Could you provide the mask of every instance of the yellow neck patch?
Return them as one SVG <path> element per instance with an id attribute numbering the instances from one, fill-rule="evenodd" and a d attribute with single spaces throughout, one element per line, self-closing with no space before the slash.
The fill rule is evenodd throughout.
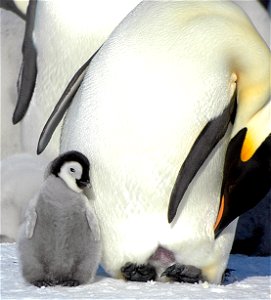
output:
<path id="1" fill-rule="evenodd" d="M 253 116 L 246 126 L 247 132 L 243 144 L 240 157 L 241 161 L 246 162 L 251 158 L 262 143 L 271 132 L 271 102 L 269 101 L 264 107 Z"/>
<path id="2" fill-rule="evenodd" d="M 246 162 L 247 161 L 252 157 L 255 152 L 257 148 L 257 146 L 253 139 L 251 132 L 252 131 L 247 131 L 247 132 L 242 148 L 240 158 L 242 162 Z"/>

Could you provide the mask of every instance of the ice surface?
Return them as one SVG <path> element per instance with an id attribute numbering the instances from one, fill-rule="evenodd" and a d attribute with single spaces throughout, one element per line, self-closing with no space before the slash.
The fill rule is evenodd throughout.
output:
<path id="1" fill-rule="evenodd" d="M 271 274 L 270 263 L 270 257 L 249 257 L 241 255 L 231 255 L 228 268 L 233 269 L 225 285 L 211 285 L 206 283 L 193 284 L 149 282 L 145 283 L 133 282 L 126 282 L 122 280 L 113 279 L 109 277 L 100 269 L 95 282 L 89 284 L 76 287 L 63 287 L 59 286 L 44 288 L 38 288 L 25 282 L 21 274 L 16 249 L 16 244 L 1 244 L 1 299 L 104 299 L 188 299 L 270 299 Z"/>

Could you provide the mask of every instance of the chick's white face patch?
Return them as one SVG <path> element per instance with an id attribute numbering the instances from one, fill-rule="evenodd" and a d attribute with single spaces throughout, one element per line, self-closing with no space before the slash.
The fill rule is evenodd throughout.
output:
<path id="1" fill-rule="evenodd" d="M 71 161 L 63 164 L 58 175 L 61 179 L 62 178 L 69 188 L 76 192 L 82 192 L 82 189 L 79 188 L 76 182 L 76 180 L 77 180 L 81 179 L 83 171 L 83 169 L 81 165 L 77 162 L 73 161 Z"/>

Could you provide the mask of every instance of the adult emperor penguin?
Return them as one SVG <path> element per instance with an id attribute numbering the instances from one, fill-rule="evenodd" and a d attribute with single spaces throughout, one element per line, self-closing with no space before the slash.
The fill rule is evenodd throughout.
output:
<path id="1" fill-rule="evenodd" d="M 240 205 L 241 198 L 237 197 L 239 211 L 228 196 L 229 182 L 234 178 L 236 167 L 249 174 L 253 174 L 249 166 L 251 159 L 257 162 L 269 161 L 270 136 L 267 124 L 263 121 L 264 130 L 257 135 L 253 129 L 262 119 L 270 94 L 270 53 L 268 48 L 243 12 L 233 3 L 225 1 L 192 1 L 144 1 L 137 6 L 114 31 L 93 59 L 66 117 L 62 135 L 61 150 L 77 149 L 88 157 L 93 167 L 92 180 L 96 211 L 100 222 L 104 249 L 102 261 L 107 272 L 116 277 L 121 275 L 130 280 L 149 280 L 164 275 L 175 280 L 193 282 L 203 279 L 213 283 L 220 283 L 227 264 L 236 226 L 236 217 L 249 206 L 246 202 Z M 266 181 L 261 187 L 261 194 L 267 193 Z M 232 159 L 234 163 L 223 173 L 223 169 Z M 257 194 L 249 204 L 260 200 Z M 270 168 L 265 174 L 270 178 Z M 244 187 L 240 187 L 239 191 L 244 191 Z"/>
<path id="2" fill-rule="evenodd" d="M 75 286 L 93 280 L 99 264 L 101 255 L 101 249 L 100 232 L 98 222 L 92 207 L 86 197 L 83 193 L 83 189 L 90 183 L 89 178 L 89 160 L 79 152 L 71 151 L 61 155 L 54 160 L 49 166 L 47 177 L 38 194 L 29 204 L 25 213 L 25 218 L 21 226 L 18 241 L 18 246 L 22 268 L 23 275 L 27 281 L 39 287 L 60 284 L 66 286 Z"/>
<path id="3" fill-rule="evenodd" d="M 13 121 L 16 125 L 24 116 L 22 123 L 22 132 L 23 150 L 34 154 L 40 132 L 44 124 L 55 104 L 65 88 L 68 82 L 77 69 L 98 49 L 111 32 L 126 15 L 140 0 L 135 0 L 99 1 L 79 0 L 75 2 L 71 0 L 64 0 L 44 1 L 30 0 L 27 13 L 26 29 L 23 50 L 23 61 L 20 79 L 20 85 L 18 101 L 13 117 Z M 50 159 L 56 156 L 59 151 L 59 131 L 45 153 Z"/>
<path id="4" fill-rule="evenodd" d="M 23 39 L 25 21 L 13 13 L 4 9 L 0 8 L 1 18 L 1 42 L 1 66 L 1 104 L 0 108 L 1 114 L 1 160 L 12 154 L 20 152 L 21 148 L 20 137 L 20 123 L 17 127 L 12 124 L 12 116 L 16 103 L 17 91 L 16 86 L 16 82 L 20 68 L 21 58 L 21 47 Z"/>

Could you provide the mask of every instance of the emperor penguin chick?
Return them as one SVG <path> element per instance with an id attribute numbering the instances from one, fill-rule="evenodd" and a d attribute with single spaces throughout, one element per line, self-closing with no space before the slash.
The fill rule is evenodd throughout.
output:
<path id="1" fill-rule="evenodd" d="M 23 276 L 30 283 L 39 287 L 44 286 L 51 286 L 59 284 L 65 286 L 76 286 L 93 280 L 97 270 L 101 255 L 100 231 L 96 216 L 87 198 L 83 193 L 83 189 L 89 185 L 89 161 L 81 152 L 69 151 L 59 156 L 49 165 L 45 180 L 38 195 L 30 201 L 25 213 L 25 217 L 19 231 L 18 246 Z"/>

